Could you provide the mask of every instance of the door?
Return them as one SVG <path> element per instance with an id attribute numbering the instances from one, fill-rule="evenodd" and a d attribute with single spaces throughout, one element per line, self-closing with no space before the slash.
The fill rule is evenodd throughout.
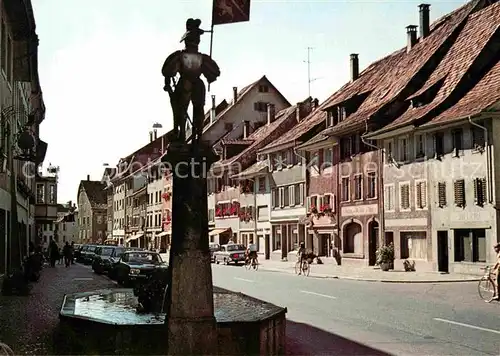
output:
<path id="1" fill-rule="evenodd" d="M 378 247 L 378 236 L 379 226 L 377 221 L 371 221 L 369 224 L 369 231 L 368 229 L 369 237 L 369 265 L 373 267 L 376 263 L 376 251 Z"/>
<path id="2" fill-rule="evenodd" d="M 437 241 L 438 267 L 438 271 L 447 273 L 449 272 L 448 257 L 448 231 L 438 231 L 437 234 Z"/>
<path id="3" fill-rule="evenodd" d="M 270 236 L 271 235 L 267 234 L 265 236 L 265 260 L 270 259 Z"/>

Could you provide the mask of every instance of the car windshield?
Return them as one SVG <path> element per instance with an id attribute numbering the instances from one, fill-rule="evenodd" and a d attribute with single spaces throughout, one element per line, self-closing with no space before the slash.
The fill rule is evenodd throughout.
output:
<path id="1" fill-rule="evenodd" d="M 238 251 L 245 250 L 245 247 L 243 245 L 237 244 L 233 244 L 231 245 L 227 245 L 227 251 Z"/>
<path id="2" fill-rule="evenodd" d="M 162 262 L 161 258 L 158 254 L 154 253 L 134 252 L 135 253 L 130 253 L 128 254 L 128 258 L 129 262 L 150 263 L 160 263 Z"/>
<path id="3" fill-rule="evenodd" d="M 115 256 L 121 257 L 126 250 L 125 248 L 116 248 L 115 251 Z"/>
<path id="4" fill-rule="evenodd" d="M 105 247 L 101 249 L 101 255 L 104 256 L 110 256 L 112 254 L 113 250 L 113 248 L 111 247 Z"/>

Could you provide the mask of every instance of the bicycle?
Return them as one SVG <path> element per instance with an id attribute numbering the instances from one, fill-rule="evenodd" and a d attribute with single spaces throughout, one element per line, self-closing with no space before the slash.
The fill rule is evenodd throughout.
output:
<path id="1" fill-rule="evenodd" d="M 300 261 L 300 259 L 296 262 L 295 267 L 295 272 L 297 275 L 302 274 L 305 276 L 309 276 L 310 270 L 310 263 L 306 260 Z"/>
<path id="2" fill-rule="evenodd" d="M 487 266 L 480 269 L 486 271 L 478 283 L 478 292 L 481 299 L 488 302 L 496 295 L 496 284 L 494 280 L 493 273 L 491 273 L 491 266 Z"/>
<path id="3" fill-rule="evenodd" d="M 248 271 L 249 270 L 253 268 L 255 271 L 258 270 L 258 259 L 256 258 L 247 258 L 245 262 L 245 267 Z"/>

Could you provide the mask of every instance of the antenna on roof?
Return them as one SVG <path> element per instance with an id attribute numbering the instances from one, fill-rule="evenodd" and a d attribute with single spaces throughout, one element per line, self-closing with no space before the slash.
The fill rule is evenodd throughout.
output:
<path id="1" fill-rule="evenodd" d="M 308 79 L 307 77 L 308 83 L 308 95 L 310 98 L 311 94 L 311 83 L 320 78 L 311 78 L 311 63 L 310 59 L 311 51 L 315 48 L 311 47 L 307 47 L 307 60 L 303 62 L 307 63 L 307 73 Z"/>

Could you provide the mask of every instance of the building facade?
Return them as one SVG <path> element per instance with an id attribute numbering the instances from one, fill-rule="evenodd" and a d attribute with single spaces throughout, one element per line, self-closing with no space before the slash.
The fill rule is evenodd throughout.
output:
<path id="1" fill-rule="evenodd" d="M 74 243 L 80 243 L 79 239 L 78 216 L 78 211 L 75 209 L 77 208 L 71 201 L 66 204 L 58 204 L 58 218 L 55 224 L 56 231 L 54 240 L 61 248 L 67 241 L 69 244 Z"/>
<path id="2" fill-rule="evenodd" d="M 107 211 L 107 197 L 106 184 L 99 181 L 91 181 L 89 174 L 86 180 L 81 181 L 79 186 L 77 198 L 78 204 L 79 219 L 78 223 L 79 229 L 79 240 L 85 243 L 103 243 L 106 238 L 107 219 L 106 215 Z"/>

